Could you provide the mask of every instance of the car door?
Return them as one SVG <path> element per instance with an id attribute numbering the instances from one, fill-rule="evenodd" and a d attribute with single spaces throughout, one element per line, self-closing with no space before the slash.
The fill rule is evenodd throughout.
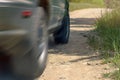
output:
<path id="1" fill-rule="evenodd" d="M 65 12 L 65 0 L 50 0 L 50 24 L 49 22 L 50 26 L 49 29 L 54 29 L 59 26 L 61 22 Z"/>

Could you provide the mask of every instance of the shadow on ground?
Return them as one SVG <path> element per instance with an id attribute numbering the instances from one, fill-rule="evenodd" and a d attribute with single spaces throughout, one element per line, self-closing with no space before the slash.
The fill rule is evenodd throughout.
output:
<path id="1" fill-rule="evenodd" d="M 87 41 L 87 36 L 91 33 L 89 32 L 94 29 L 89 29 L 93 27 L 91 27 L 95 22 L 96 18 L 71 18 L 71 30 L 69 43 L 64 45 L 62 44 L 55 44 L 52 36 L 50 36 L 49 45 L 49 53 L 52 54 L 56 54 L 68 56 L 88 56 L 86 57 L 80 58 L 70 61 L 71 62 L 76 62 L 87 59 L 92 60 L 97 60 L 101 59 L 100 56 L 101 55 L 93 55 L 95 54 L 95 50 L 94 52 L 88 44 Z"/>
<path id="2" fill-rule="evenodd" d="M 77 27 L 85 27 L 85 26 L 81 26 L 81 25 L 91 25 L 95 23 L 96 18 L 71 18 L 71 21 L 70 22 L 71 22 L 71 25 L 78 25 Z M 87 26 L 86 27 L 87 27 Z"/>

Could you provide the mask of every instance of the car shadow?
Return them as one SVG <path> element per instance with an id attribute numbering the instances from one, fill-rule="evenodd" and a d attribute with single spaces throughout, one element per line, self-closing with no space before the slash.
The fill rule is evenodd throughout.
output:
<path id="1" fill-rule="evenodd" d="M 78 27 L 80 27 L 80 25 L 91 25 L 95 23 L 95 21 L 97 20 L 97 18 L 72 18 L 70 19 L 71 21 L 70 21 L 71 25 L 78 25 Z M 81 26 L 82 28 L 83 26 Z M 86 26 L 86 27 L 88 27 Z M 85 26 L 84 26 L 85 27 Z"/>
<path id="2" fill-rule="evenodd" d="M 68 44 L 55 44 L 54 41 L 52 34 L 49 39 L 49 54 L 58 54 L 68 56 L 88 56 L 84 58 L 85 57 L 81 58 L 81 57 L 77 59 L 69 61 L 72 62 L 76 62 L 84 60 L 86 60 L 86 59 L 91 61 L 95 60 L 99 60 L 101 59 L 101 55 L 95 55 L 96 53 L 88 44 L 88 40 L 87 40 L 89 35 L 92 30 L 94 30 L 93 26 L 96 20 L 96 18 L 71 18 L 71 28 L 70 39 Z"/>

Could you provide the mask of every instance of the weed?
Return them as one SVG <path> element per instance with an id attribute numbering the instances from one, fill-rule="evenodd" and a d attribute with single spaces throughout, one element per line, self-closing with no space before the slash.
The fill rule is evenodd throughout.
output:
<path id="1" fill-rule="evenodd" d="M 114 80 L 120 80 L 120 70 L 116 70 L 115 72 L 111 73 L 110 78 L 112 78 Z"/>
<path id="2" fill-rule="evenodd" d="M 109 62 L 113 63 L 113 65 L 117 68 L 119 69 L 117 70 L 113 73 L 108 74 L 110 75 L 106 74 L 104 75 L 105 77 L 109 76 L 115 80 L 120 80 L 120 21 L 119 23 L 120 19 L 120 10 L 118 9 L 116 9 L 111 12 L 107 13 L 101 17 L 101 18 L 97 20 L 96 25 L 96 29 L 92 32 L 96 33 L 95 36 L 93 36 L 89 38 L 88 37 L 89 43 L 94 49 L 100 51 L 98 52 L 102 53 L 103 58 L 105 59 L 105 63 Z M 94 38 L 96 36 L 99 38 Z"/>

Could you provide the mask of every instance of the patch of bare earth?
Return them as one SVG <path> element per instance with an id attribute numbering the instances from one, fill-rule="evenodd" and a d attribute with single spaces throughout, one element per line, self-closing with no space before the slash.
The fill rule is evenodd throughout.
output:
<path id="1" fill-rule="evenodd" d="M 111 80 L 109 79 L 103 78 L 103 74 L 110 72 L 111 70 L 108 64 L 102 64 L 103 61 L 102 61 L 101 57 L 92 50 L 87 43 L 87 36 L 88 32 L 94 29 L 92 26 L 93 26 L 96 19 L 97 18 L 101 16 L 101 14 L 105 12 L 105 9 L 95 8 L 91 9 L 89 9 L 77 10 L 70 13 L 71 21 L 71 31 L 70 40 L 68 44 L 64 45 L 56 45 L 51 41 L 54 44 L 51 44 L 51 46 L 49 50 L 49 55 L 48 64 L 46 69 L 44 73 L 40 78 L 39 80 Z"/>

